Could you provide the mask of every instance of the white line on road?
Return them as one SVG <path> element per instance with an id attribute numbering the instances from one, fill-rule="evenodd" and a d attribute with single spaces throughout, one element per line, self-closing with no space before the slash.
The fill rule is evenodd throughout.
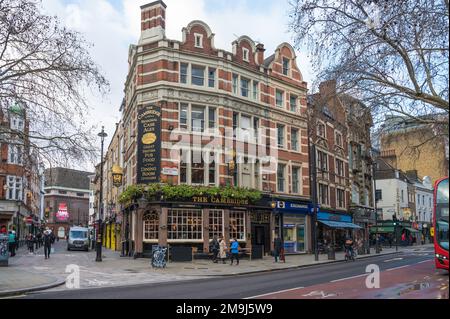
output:
<path id="1" fill-rule="evenodd" d="M 301 289 L 305 287 L 297 287 L 295 288 L 294 288 L 283 290 L 273 292 L 259 295 L 254 296 L 245 298 L 242 299 L 250 299 L 266 296 L 270 295 L 275 294 L 286 292 L 298 289 Z"/>
<path id="2" fill-rule="evenodd" d="M 419 264 L 432 261 L 431 259 L 427 260 L 425 260 L 417 263 Z"/>
<path id="3" fill-rule="evenodd" d="M 403 268 L 411 266 L 412 265 L 403 265 L 405 266 L 401 266 L 389 269 L 386 271 L 390 271 Z"/>
<path id="4" fill-rule="evenodd" d="M 360 275 L 359 275 L 348 277 L 335 280 L 330 281 L 331 283 L 332 281 L 332 283 L 346 280 L 360 277 L 365 276 L 367 276 L 367 274 L 362 274 Z"/>
<path id="5" fill-rule="evenodd" d="M 397 258 L 389 259 L 382 262 L 388 262 L 392 261 L 403 260 L 403 258 L 399 257 Z"/>

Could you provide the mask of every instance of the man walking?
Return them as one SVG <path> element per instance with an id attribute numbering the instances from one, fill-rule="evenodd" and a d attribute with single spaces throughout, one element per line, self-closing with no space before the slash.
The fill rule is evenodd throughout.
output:
<path id="1" fill-rule="evenodd" d="M 43 239 L 44 243 L 44 247 L 45 259 L 46 259 L 50 258 L 51 246 L 54 241 L 54 236 L 49 228 L 47 228 L 44 232 L 44 237 Z"/>
<path id="2" fill-rule="evenodd" d="M 216 263 L 219 261 L 217 259 L 220 246 L 219 248 L 219 243 L 215 234 L 213 238 L 213 239 L 210 244 L 211 250 L 213 254 L 213 262 Z"/>
<path id="3" fill-rule="evenodd" d="M 274 255 L 275 261 L 273 262 L 278 262 L 278 258 L 279 259 L 282 247 L 282 243 L 281 239 L 277 234 L 274 240 Z"/>

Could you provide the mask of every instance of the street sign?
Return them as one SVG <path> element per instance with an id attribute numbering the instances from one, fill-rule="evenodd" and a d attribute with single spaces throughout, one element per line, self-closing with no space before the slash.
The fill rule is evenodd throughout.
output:
<path id="1" fill-rule="evenodd" d="M 179 175 L 178 170 L 177 168 L 164 167 L 162 170 L 162 174 L 167 175 L 173 176 L 177 176 Z"/>

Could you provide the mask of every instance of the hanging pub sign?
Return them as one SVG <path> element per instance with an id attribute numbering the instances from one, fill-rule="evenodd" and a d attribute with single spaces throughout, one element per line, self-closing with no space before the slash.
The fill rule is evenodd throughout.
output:
<path id="1" fill-rule="evenodd" d="M 123 177 L 122 168 L 117 165 L 113 165 L 112 170 L 112 176 L 113 184 L 115 187 L 119 187 L 122 186 L 122 181 Z"/>
<path id="2" fill-rule="evenodd" d="M 143 184 L 156 183 L 160 182 L 161 164 L 161 110 L 160 106 L 150 105 L 142 106 L 138 113 L 138 139 L 137 168 L 137 184 Z"/>

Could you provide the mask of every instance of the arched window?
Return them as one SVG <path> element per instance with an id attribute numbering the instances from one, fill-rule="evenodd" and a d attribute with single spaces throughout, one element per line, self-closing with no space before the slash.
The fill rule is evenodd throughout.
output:
<path id="1" fill-rule="evenodd" d="M 158 239 L 159 229 L 159 216 L 158 212 L 154 211 L 150 212 L 146 212 L 143 217 L 144 236 L 144 240 L 156 240 Z"/>

